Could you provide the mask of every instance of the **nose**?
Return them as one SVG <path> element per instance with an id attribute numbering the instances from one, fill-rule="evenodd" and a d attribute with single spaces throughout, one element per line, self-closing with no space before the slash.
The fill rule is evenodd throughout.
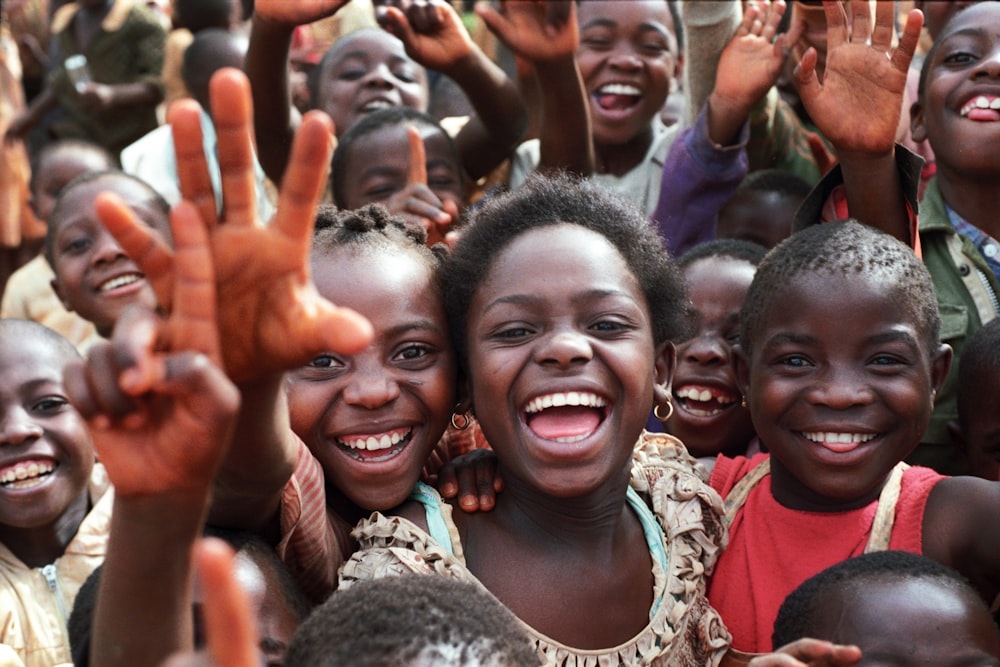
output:
<path id="1" fill-rule="evenodd" d="M 544 365 L 553 365 L 559 368 L 568 368 L 575 364 L 585 363 L 593 358 L 593 349 L 587 337 L 574 330 L 553 331 L 541 340 L 536 352 L 536 361 Z"/>
<path id="2" fill-rule="evenodd" d="M 19 406 L 5 410 L 0 418 L 0 445 L 19 445 L 28 443 L 42 436 L 42 430 L 30 416 L 24 408 Z"/>
<path id="3" fill-rule="evenodd" d="M 379 63 L 374 67 L 368 71 L 363 80 L 363 84 L 367 87 L 383 88 L 390 89 L 394 87 L 393 82 L 395 78 L 388 66 L 384 63 Z"/>
<path id="4" fill-rule="evenodd" d="M 978 62 L 972 73 L 974 77 L 981 77 L 996 78 L 1000 77 L 1000 48 L 995 48 Z"/>
<path id="5" fill-rule="evenodd" d="M 631 46 L 621 46 L 613 52 L 608 61 L 610 66 L 619 70 L 630 71 L 641 69 L 642 65 L 642 61 Z"/>
<path id="6" fill-rule="evenodd" d="M 372 410 L 385 406 L 398 398 L 400 394 L 399 383 L 380 365 L 374 368 L 374 365 L 363 364 L 351 370 L 351 376 L 343 393 L 344 401 L 350 405 L 357 406 Z"/>
<path id="7" fill-rule="evenodd" d="M 94 251 L 92 256 L 92 260 L 95 265 L 113 262 L 121 258 L 127 257 L 115 238 L 109 232 L 103 231 L 97 235 L 94 244 Z"/>
<path id="8" fill-rule="evenodd" d="M 711 366 L 726 363 L 729 359 L 730 351 L 728 346 L 719 336 L 706 333 L 697 336 L 681 346 L 678 353 L 679 358 L 687 362 L 705 366 Z"/>
<path id="9" fill-rule="evenodd" d="M 873 403 L 874 394 L 868 382 L 857 372 L 852 369 L 830 369 L 817 376 L 815 381 L 806 392 L 806 399 L 815 405 L 824 406 L 838 410 L 844 410 Z"/>

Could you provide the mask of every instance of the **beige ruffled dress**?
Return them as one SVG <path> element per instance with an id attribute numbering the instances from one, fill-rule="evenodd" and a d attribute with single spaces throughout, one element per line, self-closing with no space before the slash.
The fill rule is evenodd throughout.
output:
<path id="1" fill-rule="evenodd" d="M 705 483 L 697 464 L 678 441 L 669 435 L 644 433 L 638 442 L 634 455 L 628 502 L 642 522 L 653 565 L 654 601 L 648 625 L 627 643 L 601 650 L 582 650 L 566 646 L 524 624 L 547 666 L 602 667 L 662 666 L 681 667 L 716 667 L 729 646 L 730 636 L 717 613 L 708 605 L 704 583 L 725 543 L 721 497 Z M 430 487 L 420 485 L 413 496 L 426 506 L 429 534 L 407 519 L 376 514 L 358 524 L 353 533 L 361 547 L 341 569 L 340 587 L 347 587 L 356 581 L 411 574 L 438 574 L 482 585 L 466 567 L 461 543 L 447 503 Z"/>

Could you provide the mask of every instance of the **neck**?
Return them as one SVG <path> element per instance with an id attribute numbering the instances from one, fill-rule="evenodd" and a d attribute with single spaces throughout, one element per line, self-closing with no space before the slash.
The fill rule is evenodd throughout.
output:
<path id="1" fill-rule="evenodd" d="M 46 526 L 24 528 L 8 526 L 0 526 L 0 541 L 22 562 L 28 567 L 37 568 L 51 563 L 64 554 L 66 548 L 76 535 L 87 513 L 89 506 L 88 494 L 86 490 L 51 524 Z"/>
<path id="2" fill-rule="evenodd" d="M 994 238 L 1000 239 L 1000 217 L 996 215 L 1000 208 L 1000 174 L 993 172 L 986 172 L 978 174 L 958 174 L 939 164 L 937 178 L 943 199 L 948 205 L 965 220 L 974 225 Z"/>
<path id="3" fill-rule="evenodd" d="M 596 172 L 600 174 L 611 174 L 617 176 L 623 176 L 641 163 L 645 157 L 653 141 L 653 123 L 625 144 L 605 144 L 594 141 Z"/>

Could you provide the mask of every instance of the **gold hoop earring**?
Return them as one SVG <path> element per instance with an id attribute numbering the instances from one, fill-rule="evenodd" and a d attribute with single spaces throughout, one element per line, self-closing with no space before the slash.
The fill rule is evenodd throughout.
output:
<path id="1" fill-rule="evenodd" d="M 468 429 L 471 425 L 472 419 L 469 412 L 463 413 L 453 413 L 450 420 L 450 423 L 453 428 L 460 431 Z"/>
<path id="2" fill-rule="evenodd" d="M 744 409 L 748 409 L 748 404 L 746 395 L 742 395 L 741 397 L 741 401 L 740 406 Z"/>
<path id="3" fill-rule="evenodd" d="M 662 416 L 660 413 L 661 404 L 656 404 L 653 411 L 654 415 L 660 422 L 665 424 L 672 416 L 674 412 L 674 407 L 671 400 L 668 396 L 666 403 L 668 410 L 666 416 Z"/>

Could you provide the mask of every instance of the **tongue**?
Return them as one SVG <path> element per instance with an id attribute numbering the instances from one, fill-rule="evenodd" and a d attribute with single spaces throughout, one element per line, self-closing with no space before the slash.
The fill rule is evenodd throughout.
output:
<path id="1" fill-rule="evenodd" d="M 598 102 L 601 107 L 606 110 L 621 110 L 626 109 L 636 103 L 637 98 L 631 95 L 611 94 L 602 94 L 598 96 Z"/>
<path id="2" fill-rule="evenodd" d="M 568 406 L 566 407 L 550 408 L 529 417 L 528 425 L 534 434 L 542 438 L 552 440 L 562 438 L 575 437 L 589 434 L 597 428 L 601 420 L 601 414 L 597 409 L 580 406 Z"/>
<path id="3" fill-rule="evenodd" d="M 1000 120 L 1000 112 L 993 109 L 986 109 L 976 108 L 969 111 L 967 118 L 978 121 L 996 121 Z"/>

